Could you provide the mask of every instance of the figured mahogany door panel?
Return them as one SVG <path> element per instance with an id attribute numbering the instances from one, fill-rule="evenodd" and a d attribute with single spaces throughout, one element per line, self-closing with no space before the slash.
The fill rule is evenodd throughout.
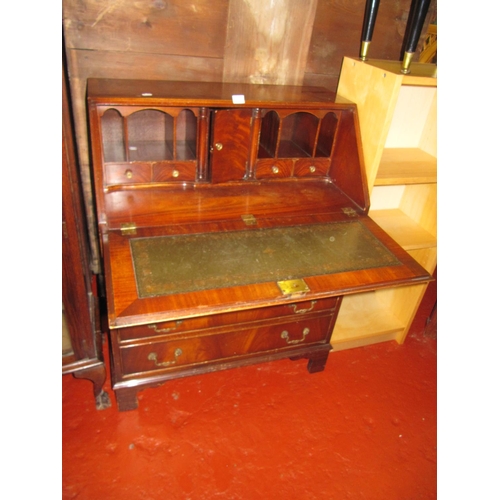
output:
<path id="1" fill-rule="evenodd" d="M 300 320 L 284 322 L 278 324 L 254 326 L 213 335 L 189 335 L 175 340 L 160 342 L 147 342 L 146 344 L 120 348 L 121 363 L 124 374 L 130 374 L 169 369 L 173 369 L 187 365 L 217 360 L 229 359 L 237 356 L 296 347 L 308 344 L 329 341 L 334 315 L 306 317 Z"/>
<path id="2" fill-rule="evenodd" d="M 252 109 L 229 109 L 227 110 L 215 110 L 213 117 L 213 132 L 211 146 L 211 155 L 212 159 L 211 164 L 211 178 L 213 183 L 220 183 L 232 181 L 240 181 L 246 178 L 247 174 L 251 146 L 251 133 L 252 113 Z"/>
<path id="3" fill-rule="evenodd" d="M 169 338 L 173 339 L 187 332 L 217 330 L 219 333 L 223 331 L 234 331 L 236 325 L 247 324 L 248 329 L 251 325 L 264 322 L 271 323 L 269 321 L 282 322 L 285 317 L 292 321 L 296 318 L 301 319 L 306 314 L 313 314 L 322 311 L 328 311 L 335 312 L 339 301 L 339 297 L 329 297 L 324 299 L 309 300 L 279 305 L 205 316 L 160 322 L 148 325 L 118 329 L 114 330 L 122 346 L 129 345 L 139 342 L 143 339 L 158 340 Z"/>

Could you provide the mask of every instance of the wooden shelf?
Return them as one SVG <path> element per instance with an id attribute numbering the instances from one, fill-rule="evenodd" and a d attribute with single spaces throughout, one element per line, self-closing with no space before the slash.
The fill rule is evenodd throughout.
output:
<path id="1" fill-rule="evenodd" d="M 437 183 L 437 158 L 418 148 L 386 148 L 383 152 L 375 181 L 375 185 L 418 184 L 425 183 Z"/>
<path id="2" fill-rule="evenodd" d="M 380 291 L 357 294 L 344 297 L 335 328 L 331 340 L 331 344 L 335 351 L 396 339 L 406 327 L 390 310 L 382 299 L 386 291 Z"/>
<path id="3" fill-rule="evenodd" d="M 389 209 L 385 210 L 376 210 L 370 211 L 370 217 L 379 225 L 396 241 L 407 251 L 437 246 L 436 237 L 424 229 L 416 222 L 399 209 Z"/>

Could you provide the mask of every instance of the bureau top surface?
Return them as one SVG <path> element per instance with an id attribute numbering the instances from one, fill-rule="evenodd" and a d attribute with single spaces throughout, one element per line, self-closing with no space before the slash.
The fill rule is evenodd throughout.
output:
<path id="1" fill-rule="evenodd" d="M 265 85 L 234 83 L 145 80 L 111 79 L 96 79 L 90 78 L 88 82 L 88 97 L 90 101 L 102 104 L 129 104 L 133 102 L 137 104 L 152 104 L 158 101 L 165 105 L 187 104 L 231 107 L 236 106 L 244 106 L 249 107 L 269 103 L 301 107 L 309 106 L 322 107 L 343 104 L 353 104 L 326 88 L 311 86 Z"/>

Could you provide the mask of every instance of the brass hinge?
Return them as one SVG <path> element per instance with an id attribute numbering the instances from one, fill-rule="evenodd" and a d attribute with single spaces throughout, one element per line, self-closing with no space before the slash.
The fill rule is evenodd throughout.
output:
<path id="1" fill-rule="evenodd" d="M 245 214 L 240 216 L 246 225 L 254 225 L 258 222 L 257 221 L 254 215 L 250 214 Z"/>
<path id="2" fill-rule="evenodd" d="M 342 208 L 342 212 L 344 212 L 347 216 L 352 217 L 358 216 L 357 215 L 357 213 L 353 208 L 349 207 L 345 207 L 347 208 Z"/>
<path id="3" fill-rule="evenodd" d="M 122 223 L 120 227 L 121 227 L 121 234 L 124 235 L 135 235 L 136 233 L 136 224 L 133 222 L 130 222 L 126 223 Z"/>
<path id="4" fill-rule="evenodd" d="M 281 291 L 285 295 L 290 295 L 303 294 L 310 291 L 309 287 L 303 279 L 290 279 L 292 280 L 278 281 L 277 283 Z"/>

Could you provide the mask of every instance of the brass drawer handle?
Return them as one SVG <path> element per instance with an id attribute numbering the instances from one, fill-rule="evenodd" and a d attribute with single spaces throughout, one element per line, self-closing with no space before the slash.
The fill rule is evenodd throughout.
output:
<path id="1" fill-rule="evenodd" d="M 155 332 L 160 333 L 168 333 L 168 332 L 176 330 L 182 323 L 183 322 L 182 320 L 178 320 L 175 325 L 174 327 L 164 328 L 163 329 L 159 328 L 158 328 L 156 324 L 150 325 L 148 325 L 148 328 L 153 329 Z"/>
<path id="2" fill-rule="evenodd" d="M 286 343 L 289 344 L 297 344 L 303 342 L 310 331 L 310 329 L 306 327 L 303 331 L 303 335 L 301 339 L 295 340 L 289 340 L 289 334 L 286 330 L 281 333 L 281 338 L 285 339 Z"/>
<path id="3" fill-rule="evenodd" d="M 129 169 L 128 168 L 125 172 L 125 175 L 127 179 L 131 179 L 133 175 L 132 171 Z"/>
<path id="4" fill-rule="evenodd" d="M 216 143 L 215 146 L 218 151 L 221 151 L 223 148 L 223 144 L 221 143 Z"/>
<path id="5" fill-rule="evenodd" d="M 178 348 L 174 351 L 174 360 L 159 363 L 157 357 L 157 353 L 153 352 L 148 355 L 148 360 L 153 361 L 154 361 L 155 365 L 164 367 L 166 366 L 170 366 L 176 363 L 177 362 L 177 358 L 183 353 L 182 349 Z"/>
<path id="6" fill-rule="evenodd" d="M 314 165 L 310 165 L 312 166 L 309 166 L 309 169 L 311 173 L 314 173 L 316 171 L 316 167 Z"/>
<path id="7" fill-rule="evenodd" d="M 180 173 L 179 171 L 175 169 L 174 171 L 173 169 L 172 176 L 175 178 L 179 177 Z"/>
<path id="8" fill-rule="evenodd" d="M 272 173 L 276 174 L 279 173 L 279 167 L 275 166 L 272 166 Z"/>
<path id="9" fill-rule="evenodd" d="M 309 308 L 305 309 L 297 309 L 297 304 L 289 304 L 289 307 L 293 308 L 295 314 L 302 314 L 313 310 L 315 305 L 317 301 L 316 300 L 312 300 L 314 301 L 311 301 L 311 305 Z"/>

